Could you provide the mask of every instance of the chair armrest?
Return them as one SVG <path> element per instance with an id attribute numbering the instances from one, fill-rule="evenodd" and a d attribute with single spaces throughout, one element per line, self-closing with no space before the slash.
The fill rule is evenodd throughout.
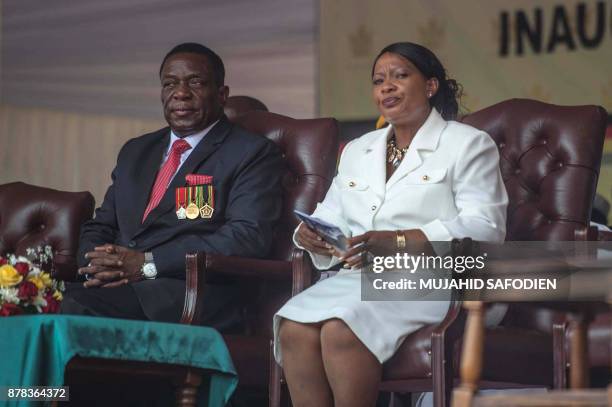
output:
<path id="1" fill-rule="evenodd" d="M 574 239 L 577 241 L 594 241 L 598 240 L 598 231 L 597 227 L 593 226 L 586 226 L 575 230 L 574 235 Z"/>
<path id="2" fill-rule="evenodd" d="M 598 232 L 598 236 L 597 240 L 600 241 L 612 241 L 612 232 L 610 231 L 599 230 Z"/>
<path id="3" fill-rule="evenodd" d="M 293 297 L 312 285 L 314 278 L 315 270 L 313 266 L 309 255 L 304 250 L 300 249 L 294 248 L 292 254 L 292 260 L 291 264 L 292 270 L 292 295 Z"/>
<path id="4" fill-rule="evenodd" d="M 205 272 L 207 279 L 224 276 L 254 279 L 261 280 L 285 280 L 289 282 L 292 268 L 291 262 L 279 260 L 268 260 L 253 258 L 227 256 L 216 254 L 208 254 L 203 252 L 195 254 L 204 258 L 203 267 L 199 272 Z"/>
<path id="5" fill-rule="evenodd" d="M 575 231 L 575 239 L 582 241 L 612 241 L 612 232 L 598 229 L 596 226 L 589 226 Z"/>
<path id="6" fill-rule="evenodd" d="M 200 252 L 198 253 L 187 253 L 186 258 L 186 287 L 183 311 L 180 322 L 186 324 L 198 324 L 202 302 L 201 298 L 205 283 L 217 277 L 224 276 L 243 279 L 267 280 L 280 281 L 284 280 L 291 281 L 291 261 L 269 260 L 211 254 Z"/>
<path id="7" fill-rule="evenodd" d="M 450 398 L 450 390 L 453 386 L 453 355 L 456 343 L 460 340 L 463 335 L 467 313 L 463 308 L 458 291 L 453 291 L 448 311 L 443 320 L 435 326 L 431 334 L 431 349 L 432 381 L 434 393 L 439 395 L 444 399 L 438 400 L 443 406 Z M 470 238 L 464 238 L 462 239 L 454 239 L 451 243 L 451 251 L 453 256 L 470 255 L 477 249 L 477 243 Z"/>
<path id="8" fill-rule="evenodd" d="M 310 286 L 313 280 L 313 268 L 308 255 L 301 249 L 294 249 L 292 255 L 292 261 L 270 260 L 210 254 L 202 252 L 196 253 L 190 253 L 186 255 L 186 288 L 183 312 L 180 322 L 186 324 L 199 324 L 200 309 L 202 305 L 201 296 L 206 282 L 221 276 L 225 277 L 266 281 L 292 281 L 292 296 L 297 294 Z"/>

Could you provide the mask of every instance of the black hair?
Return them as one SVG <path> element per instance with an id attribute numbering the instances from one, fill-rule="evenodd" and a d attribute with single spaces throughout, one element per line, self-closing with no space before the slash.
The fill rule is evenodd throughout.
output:
<path id="1" fill-rule="evenodd" d="M 375 64 L 382 55 L 386 53 L 393 53 L 401 56 L 407 59 L 414 64 L 417 68 L 427 79 L 434 78 L 438 80 L 439 84 L 437 92 L 429 100 L 430 106 L 435 107 L 440 113 L 445 120 L 452 120 L 456 118 L 459 108 L 458 100 L 462 93 L 462 87 L 453 79 L 448 78 L 446 70 L 432 51 L 425 47 L 414 43 L 406 42 L 397 42 L 389 45 L 382 49 L 375 59 L 372 68 L 372 75 L 373 77 Z"/>
<path id="2" fill-rule="evenodd" d="M 174 54 L 183 53 L 192 53 L 205 56 L 209 62 L 213 72 L 213 76 L 216 86 L 224 86 L 225 70 L 222 59 L 213 51 L 209 48 L 199 43 L 189 43 L 183 43 L 176 46 L 169 51 L 164 58 L 160 66 L 159 72 L 160 78 L 162 73 L 163 67 L 167 59 Z"/>

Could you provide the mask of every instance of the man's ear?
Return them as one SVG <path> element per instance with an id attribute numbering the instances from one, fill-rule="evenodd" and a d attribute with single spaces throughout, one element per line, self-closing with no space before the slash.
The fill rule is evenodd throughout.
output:
<path id="1" fill-rule="evenodd" d="M 439 86 L 439 82 L 437 78 L 433 77 L 433 78 L 428 79 L 426 85 L 427 93 L 428 97 L 432 97 L 437 93 Z"/>
<path id="2" fill-rule="evenodd" d="M 218 88 L 219 95 L 219 101 L 221 105 L 221 106 L 225 106 L 226 103 L 229 96 L 229 87 L 225 85 L 224 85 Z"/>

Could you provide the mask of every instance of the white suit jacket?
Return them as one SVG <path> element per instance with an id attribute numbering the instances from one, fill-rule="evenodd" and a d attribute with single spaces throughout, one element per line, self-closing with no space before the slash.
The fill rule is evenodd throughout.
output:
<path id="1" fill-rule="evenodd" d="M 342 153 L 337 174 L 323 202 L 319 203 L 313 215 L 338 226 L 348 238 L 373 230 L 421 229 L 429 241 L 449 241 L 455 238 L 469 237 L 480 241 L 503 242 L 506 230 L 506 211 L 508 199 L 499 168 L 499 154 L 495 144 L 488 134 L 468 125 L 453 121 L 445 121 L 436 110 L 432 109 L 431 113 L 412 141 L 404 159 L 388 181 L 386 181 L 386 146 L 392 126 L 368 133 L 348 143 Z M 315 266 L 320 269 L 326 269 L 338 263 L 339 259 L 310 253 Z"/>

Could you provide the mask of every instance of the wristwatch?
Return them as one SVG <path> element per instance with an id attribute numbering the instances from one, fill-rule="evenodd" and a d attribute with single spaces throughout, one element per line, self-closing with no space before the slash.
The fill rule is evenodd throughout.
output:
<path id="1" fill-rule="evenodd" d="M 152 252 L 145 252 L 145 261 L 141 268 L 141 272 L 143 277 L 150 280 L 155 279 L 157 275 L 157 270 L 154 261 Z"/>

